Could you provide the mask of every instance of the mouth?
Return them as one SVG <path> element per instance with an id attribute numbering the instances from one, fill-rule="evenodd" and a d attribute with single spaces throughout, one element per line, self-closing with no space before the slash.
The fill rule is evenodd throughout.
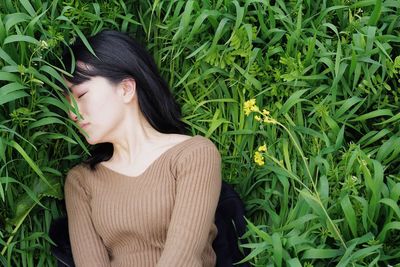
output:
<path id="1" fill-rule="evenodd" d="M 89 125 L 89 123 L 85 123 L 83 124 L 78 125 L 82 128 L 82 129 Z"/>

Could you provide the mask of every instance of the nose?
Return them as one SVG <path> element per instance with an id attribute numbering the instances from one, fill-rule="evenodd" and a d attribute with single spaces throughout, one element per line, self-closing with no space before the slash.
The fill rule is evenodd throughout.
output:
<path id="1" fill-rule="evenodd" d="M 82 113 L 80 113 L 80 108 L 77 102 L 75 107 L 74 103 L 73 105 L 72 103 L 71 106 L 69 108 L 68 112 L 68 116 L 75 122 L 77 122 L 79 119 L 80 116 L 82 120 L 83 119 L 82 117 Z M 79 116 L 77 115 L 78 113 L 79 111 Z"/>
<path id="2" fill-rule="evenodd" d="M 80 109 L 78 103 L 73 103 L 73 101 L 71 101 L 71 96 L 67 94 L 66 99 L 70 106 L 68 108 L 68 113 L 67 113 L 70 118 L 75 122 L 79 121 L 78 120 L 78 115 L 73 111 L 79 111 Z M 82 116 L 81 113 L 80 115 Z"/>
<path id="3" fill-rule="evenodd" d="M 69 113 L 69 117 L 75 122 L 78 120 L 78 116 L 71 110 L 67 113 Z"/>

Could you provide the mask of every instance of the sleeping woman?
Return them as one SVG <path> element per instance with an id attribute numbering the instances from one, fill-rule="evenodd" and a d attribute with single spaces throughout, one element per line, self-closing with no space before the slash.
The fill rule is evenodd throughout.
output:
<path id="1" fill-rule="evenodd" d="M 65 95 L 73 108 L 69 115 L 78 125 L 87 142 L 95 146 L 89 158 L 74 167 L 68 172 L 64 188 L 70 239 L 75 265 L 79 267 L 132 266 L 186 267 L 215 266 L 216 256 L 211 245 L 217 234 L 214 217 L 221 188 L 221 156 L 215 145 L 208 139 L 199 135 L 189 136 L 180 117 L 180 111 L 166 83 L 160 76 L 153 59 L 144 48 L 126 34 L 108 29 L 87 39 L 94 52 L 94 56 L 80 40 L 64 53 L 63 61 L 66 66 L 76 63 L 72 76 L 64 76 L 67 88 Z"/>

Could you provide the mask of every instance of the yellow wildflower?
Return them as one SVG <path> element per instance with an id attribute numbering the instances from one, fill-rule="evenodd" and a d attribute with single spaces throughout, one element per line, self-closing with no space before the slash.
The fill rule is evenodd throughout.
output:
<path id="1" fill-rule="evenodd" d="M 39 43 L 40 49 L 44 50 L 49 48 L 49 47 L 48 43 L 44 40 L 41 40 Z"/>
<path id="2" fill-rule="evenodd" d="M 262 113 L 264 113 L 262 114 L 266 116 L 270 115 L 270 111 L 269 111 L 265 109 L 263 109 Z"/>
<path id="3" fill-rule="evenodd" d="M 255 99 L 251 99 L 247 101 L 244 104 L 244 111 L 246 115 L 249 115 L 253 110 L 254 112 L 255 107 L 259 108 L 256 105 L 256 101 Z"/>
<path id="4" fill-rule="evenodd" d="M 266 144 L 265 144 L 261 146 L 259 146 L 258 151 L 261 152 L 266 152 L 267 150 Z"/>
<path id="5" fill-rule="evenodd" d="M 251 111 L 254 112 L 258 112 L 259 111 L 259 107 L 255 105 L 251 107 Z"/>
<path id="6" fill-rule="evenodd" d="M 265 164 L 264 159 L 264 158 L 260 152 L 256 151 L 254 155 L 254 159 L 255 163 L 257 163 L 259 166 L 263 166 Z"/>
<path id="7" fill-rule="evenodd" d="M 262 118 L 260 116 L 256 115 L 255 114 L 255 118 L 254 116 L 255 120 L 260 121 L 262 121 Z"/>
<path id="8" fill-rule="evenodd" d="M 265 116 L 263 121 L 265 122 L 263 123 L 268 123 L 275 124 L 278 122 L 276 120 L 267 116 Z"/>

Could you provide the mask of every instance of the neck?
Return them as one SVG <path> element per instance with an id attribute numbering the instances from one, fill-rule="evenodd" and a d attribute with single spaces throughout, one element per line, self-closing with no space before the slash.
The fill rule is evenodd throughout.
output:
<path id="1" fill-rule="evenodd" d="M 144 152 L 152 151 L 157 145 L 165 134 L 159 132 L 152 127 L 144 117 L 144 116 L 137 112 L 133 112 L 133 116 L 126 116 L 123 122 L 121 122 L 119 129 L 116 129 L 114 137 L 109 141 L 113 144 L 114 150 L 113 155 L 109 161 L 112 162 L 117 162 L 125 164 L 132 164 L 145 154 Z"/>

